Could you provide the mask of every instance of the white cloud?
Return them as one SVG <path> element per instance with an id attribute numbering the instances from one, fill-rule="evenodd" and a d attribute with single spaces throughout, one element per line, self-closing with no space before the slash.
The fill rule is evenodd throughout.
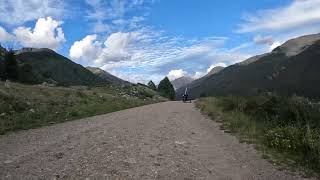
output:
<path id="1" fill-rule="evenodd" d="M 107 39 L 104 44 L 109 50 L 114 51 L 122 51 L 126 48 L 132 43 L 141 39 L 141 34 L 138 32 L 131 32 L 125 33 L 121 32 L 117 32 L 110 35 Z"/>
<path id="2" fill-rule="evenodd" d="M 1 0 L 0 3 L 0 22 L 2 22 L 11 25 L 20 25 L 26 22 L 38 19 L 39 18 L 50 16 L 53 17 L 58 18 L 62 16 L 66 13 L 65 8 L 65 1 L 61 0 Z"/>
<path id="3" fill-rule="evenodd" d="M 202 39 L 195 39 L 191 41 L 187 39 L 172 37 L 174 38 L 167 37 L 161 32 L 148 29 L 142 29 L 138 31 L 124 32 L 119 32 L 110 34 L 106 41 L 97 40 L 96 37 L 86 43 L 93 47 L 94 41 L 101 51 L 97 51 L 96 59 L 92 59 L 85 63 L 92 66 L 97 66 L 122 77 L 130 81 L 134 82 L 149 81 L 151 76 L 157 79 L 153 79 L 156 83 L 159 77 L 165 77 L 170 70 L 176 70 L 183 69 L 182 74 L 188 73 L 188 75 L 196 73 L 196 71 L 205 73 L 208 67 L 219 62 L 227 64 L 241 61 L 248 57 L 248 54 L 239 52 L 242 48 L 239 48 L 228 50 L 220 48 L 227 39 L 222 37 L 210 37 Z M 80 57 L 86 57 L 86 52 L 81 51 L 80 55 L 69 55 L 78 62 Z M 181 71 L 172 71 L 170 75 L 172 79 L 180 76 Z M 73 48 L 78 47 L 74 43 Z M 78 42 L 86 41 L 84 39 Z M 90 55 L 90 57 L 94 57 L 94 55 Z M 77 52 L 79 50 L 72 50 Z"/>
<path id="4" fill-rule="evenodd" d="M 7 32 L 4 28 L 0 26 L 0 42 L 4 42 L 11 41 L 14 39 L 14 36 Z"/>
<path id="5" fill-rule="evenodd" d="M 201 72 L 197 71 L 194 75 L 194 76 L 191 77 L 194 79 L 198 79 L 206 75 L 206 73 L 205 72 Z"/>
<path id="6" fill-rule="evenodd" d="M 251 32 L 266 31 L 270 32 L 271 31 L 279 31 L 286 30 L 299 27 L 308 26 L 312 26 L 320 23 L 320 0 L 295 0 L 287 6 L 278 8 L 259 11 L 253 14 L 248 14 L 244 19 L 245 22 L 241 23 L 237 32 L 242 33 Z"/>
<path id="7" fill-rule="evenodd" d="M 98 58 L 99 53 L 101 53 L 101 42 L 100 44 L 97 40 L 96 42 L 97 36 L 97 35 L 93 34 L 95 35 L 88 35 L 83 39 L 79 41 L 74 42 L 69 51 L 69 54 L 71 58 L 76 60 L 77 62 L 82 64 L 85 65 L 90 63 Z"/>
<path id="8" fill-rule="evenodd" d="M 61 44 L 65 42 L 65 39 L 63 31 L 61 27 L 62 22 L 61 21 L 57 21 L 51 18 L 52 17 L 48 17 L 46 18 L 39 18 L 36 23 L 34 29 L 32 29 L 29 27 L 19 27 L 15 29 L 14 29 L 13 33 L 15 36 L 15 40 L 21 44 L 23 46 L 27 47 L 44 48 L 57 49 Z"/>
<path id="9" fill-rule="evenodd" d="M 276 48 L 281 45 L 281 43 L 277 41 L 275 42 L 274 43 L 270 45 L 270 49 L 269 50 L 271 51 L 275 49 Z"/>
<path id="10" fill-rule="evenodd" d="M 115 61 L 113 62 L 131 59 L 140 54 L 136 53 L 132 53 L 131 46 L 132 44 L 136 44 L 138 41 L 142 40 L 143 36 L 138 32 L 131 32 L 125 33 L 121 32 L 117 32 L 110 35 L 104 43 L 104 48 L 98 59 L 97 58 L 95 62 L 98 64 L 102 64 L 108 61 Z"/>
<path id="11" fill-rule="evenodd" d="M 175 69 L 177 70 L 172 70 L 168 73 L 167 77 L 168 77 L 170 81 L 172 81 L 179 78 L 187 75 L 187 72 L 181 69 Z"/>
<path id="12" fill-rule="evenodd" d="M 255 36 L 253 41 L 255 42 L 253 43 L 259 44 L 263 44 L 272 45 L 274 42 L 273 38 L 271 37 L 273 36 L 264 36 L 258 35 L 256 36 Z"/>

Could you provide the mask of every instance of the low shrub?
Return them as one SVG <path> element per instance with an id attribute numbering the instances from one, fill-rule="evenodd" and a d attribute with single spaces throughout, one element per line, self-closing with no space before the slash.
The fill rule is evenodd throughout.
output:
<path id="1" fill-rule="evenodd" d="M 110 85 L 82 89 L 63 87 L 40 87 L 37 85 L 27 85 L 15 83 L 12 83 L 10 89 L 0 85 L 0 135 L 10 131 L 33 128 L 53 124 L 70 120 L 92 116 L 116 111 L 143 105 L 164 101 L 166 100 L 158 95 L 155 91 L 145 87 L 124 86 Z M 119 92 L 123 92 L 123 95 L 119 95 Z"/>
<path id="2" fill-rule="evenodd" d="M 214 98 L 202 98 L 197 102 L 197 106 L 203 111 L 209 114 L 214 114 L 219 116 L 223 123 L 223 127 L 228 129 L 240 137 L 258 144 L 267 149 L 278 152 L 287 158 L 291 158 L 298 165 L 315 172 L 320 173 L 320 105 L 312 102 L 306 98 L 294 96 L 290 97 L 283 97 L 272 94 L 264 95 L 250 97 L 241 97 L 233 96 Z"/>

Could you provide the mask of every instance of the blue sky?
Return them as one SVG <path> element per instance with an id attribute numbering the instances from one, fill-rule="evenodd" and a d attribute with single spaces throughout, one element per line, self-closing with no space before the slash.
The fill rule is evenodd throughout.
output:
<path id="1" fill-rule="evenodd" d="M 1 0 L 0 5 L 0 41 L 4 46 L 17 48 L 24 47 L 44 47 L 53 49 L 74 61 L 85 66 L 96 66 L 124 79 L 134 82 L 146 82 L 151 79 L 157 82 L 165 76 L 174 79 L 183 76 L 198 78 L 204 75 L 212 68 L 218 65 L 227 66 L 236 63 L 254 55 L 268 52 L 288 39 L 307 34 L 320 33 L 320 0 L 261 0 L 257 1 L 247 0 L 157 0 L 71 0 L 67 1 L 57 0 Z"/>

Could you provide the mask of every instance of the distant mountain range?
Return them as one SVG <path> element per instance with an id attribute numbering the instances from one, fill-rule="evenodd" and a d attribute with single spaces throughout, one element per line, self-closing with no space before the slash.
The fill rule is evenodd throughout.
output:
<path id="1" fill-rule="evenodd" d="M 182 87 L 186 88 L 188 86 L 186 85 L 193 86 L 194 83 L 198 83 L 202 81 L 207 77 L 217 73 L 221 71 L 225 67 L 217 66 L 212 69 L 204 76 L 198 79 L 194 79 L 190 77 L 184 76 L 176 79 L 171 82 L 175 89 L 176 90 L 177 90 Z"/>
<path id="2" fill-rule="evenodd" d="M 208 74 L 204 76 L 204 78 L 200 78 L 200 79 L 204 79 L 206 77 L 210 76 L 214 74 L 218 73 L 224 69 L 225 68 L 221 66 L 217 66 L 213 68 L 212 67 L 211 72 L 210 70 Z"/>
<path id="3" fill-rule="evenodd" d="M 224 67 L 218 66 L 213 68 L 212 67 L 211 71 L 210 71 L 204 76 L 198 79 L 191 79 L 188 81 L 184 81 L 187 83 L 181 84 L 181 86 L 175 89 L 177 93 L 176 94 L 177 98 L 180 98 L 185 91 L 185 90 L 188 86 L 188 90 L 190 93 L 190 87 L 195 87 L 202 83 L 203 82 L 209 77 L 212 75 L 213 75 L 220 72 L 220 71 L 224 69 Z M 183 76 L 182 78 L 184 78 Z"/>
<path id="4" fill-rule="evenodd" d="M 225 68 L 221 67 L 215 67 L 208 74 L 201 78 L 193 81 L 192 78 L 184 77 L 171 81 L 176 89 L 176 94 L 178 98 L 183 94 L 186 87 L 188 87 L 190 96 L 195 98 L 202 96 L 241 95 L 247 96 L 254 95 L 263 92 L 275 92 L 284 95 L 290 95 L 294 94 L 307 97 L 320 99 L 320 34 L 314 34 L 300 37 L 290 40 L 273 50 L 272 52 L 252 57 L 240 63 L 235 64 Z M 126 84 L 129 83 L 116 77 L 98 68 L 90 67 L 86 68 L 55 52 L 49 49 L 24 48 L 15 52 L 15 55 L 19 65 L 19 71 L 20 81 L 26 83 L 39 83 L 46 82 L 61 85 L 97 85 L 114 83 L 115 84 Z M 4 65 L 3 61 L 6 50 L 0 46 L 0 77 L 4 72 Z"/>
<path id="5" fill-rule="evenodd" d="M 246 96 L 253 95 L 263 92 L 275 92 L 284 95 L 294 95 L 292 94 L 313 98 L 320 98 L 320 34 L 314 34 L 293 39 L 286 42 L 272 51 L 272 52 L 250 58 L 240 63 L 229 66 L 214 74 L 210 74 L 187 85 L 191 97 L 208 96 L 235 95 L 242 95 Z M 177 97 L 180 97 L 183 93 L 186 86 L 184 86 L 177 90 Z"/>
<path id="6" fill-rule="evenodd" d="M 184 86 L 185 86 L 193 81 L 194 81 L 194 79 L 190 77 L 186 77 L 184 76 L 179 78 L 178 78 L 172 81 L 171 82 L 175 90 L 176 90 Z"/>
<path id="7" fill-rule="evenodd" d="M 94 74 L 98 76 L 105 81 L 110 82 L 117 84 L 130 84 L 129 82 L 121 79 L 101 69 L 96 67 L 85 67 Z"/>
<path id="8" fill-rule="evenodd" d="M 97 85 L 115 83 L 128 83 L 104 71 L 100 70 L 98 74 L 97 68 L 86 68 L 80 65 L 61 55 L 50 49 L 42 48 L 23 48 L 23 49 L 15 51 L 15 55 L 19 65 L 19 71 L 20 81 L 27 83 L 40 83 L 45 82 L 57 84 L 62 85 Z M 3 72 L 3 60 L 6 50 L 1 47 L 0 50 L 0 76 Z"/>

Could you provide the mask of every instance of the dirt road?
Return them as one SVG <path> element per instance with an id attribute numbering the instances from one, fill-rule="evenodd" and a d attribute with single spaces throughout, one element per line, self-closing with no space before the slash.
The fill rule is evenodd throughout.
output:
<path id="1" fill-rule="evenodd" d="M 208 119 L 195 109 L 193 104 L 177 102 L 165 102 L 103 115 L 32 130 L 18 132 L 0 137 L 0 179 L 246 179 L 302 179 L 287 172 L 279 171 L 269 163 L 261 158 L 260 154 L 256 152 L 252 146 L 239 143 L 237 139 L 219 130 L 218 124 Z"/>

